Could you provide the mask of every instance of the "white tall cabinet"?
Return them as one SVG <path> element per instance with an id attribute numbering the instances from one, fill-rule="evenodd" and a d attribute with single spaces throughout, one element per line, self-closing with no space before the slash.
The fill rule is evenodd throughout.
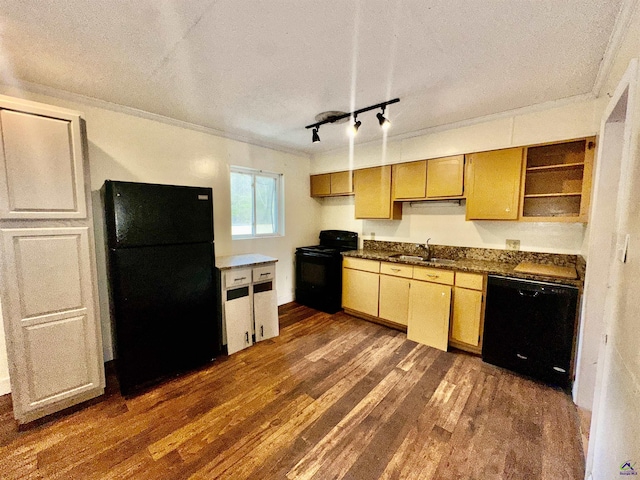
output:
<path id="1" fill-rule="evenodd" d="M 220 257 L 216 257 L 216 265 L 218 288 L 220 298 L 219 307 L 219 320 L 222 324 L 223 342 L 227 349 L 227 354 L 232 354 L 256 343 L 279 335 L 279 323 L 277 305 L 277 295 L 275 287 L 275 258 L 257 254 L 245 254 Z"/>
<path id="2" fill-rule="evenodd" d="M 25 423 L 104 393 L 104 369 L 97 304 L 97 290 L 88 165 L 84 147 L 81 115 L 77 112 L 0 95 L 0 241 L 2 316 L 5 331 L 14 414 L 19 423 Z"/>

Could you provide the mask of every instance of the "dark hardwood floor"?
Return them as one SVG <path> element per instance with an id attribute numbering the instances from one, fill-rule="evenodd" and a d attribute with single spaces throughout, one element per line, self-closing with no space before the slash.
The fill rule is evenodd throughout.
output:
<path id="1" fill-rule="evenodd" d="M 251 479 L 405 479 L 583 479 L 584 469 L 577 412 L 567 394 L 483 363 L 479 358 L 459 352 L 442 352 L 408 341 L 402 333 L 342 314 L 329 315 L 292 303 L 280 308 L 281 335 L 214 363 L 208 367 L 167 382 L 134 398 L 123 399 L 110 374 L 107 395 L 88 406 L 17 433 L 8 396 L 0 398 L 0 479 L 184 479 Z"/>

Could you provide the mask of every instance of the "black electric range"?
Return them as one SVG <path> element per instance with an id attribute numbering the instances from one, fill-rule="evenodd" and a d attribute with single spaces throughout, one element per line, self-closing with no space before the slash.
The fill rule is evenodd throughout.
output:
<path id="1" fill-rule="evenodd" d="M 320 232 L 320 245 L 302 247 L 296 248 L 296 288 L 295 293 L 297 302 L 310 307 L 329 313 L 335 313 L 341 309 L 342 282 L 342 252 L 358 249 L 358 233 L 339 230 L 325 230 Z"/>

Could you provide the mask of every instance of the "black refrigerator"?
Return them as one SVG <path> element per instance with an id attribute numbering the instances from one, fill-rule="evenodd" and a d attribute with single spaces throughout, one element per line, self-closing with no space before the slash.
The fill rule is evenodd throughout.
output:
<path id="1" fill-rule="evenodd" d="M 218 320 L 214 282 L 214 252 L 212 188 L 204 188 L 111 181 L 106 181 L 102 189 L 104 203 L 110 297 L 117 371 L 121 392 L 126 396 L 163 379 L 208 363 L 221 352 L 221 329 Z"/>

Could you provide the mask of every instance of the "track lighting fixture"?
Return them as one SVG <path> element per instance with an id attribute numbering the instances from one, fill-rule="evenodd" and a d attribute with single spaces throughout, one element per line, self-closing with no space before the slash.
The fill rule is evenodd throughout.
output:
<path id="1" fill-rule="evenodd" d="M 399 97 L 391 100 L 374 105 L 350 112 L 324 112 L 329 115 L 323 118 L 322 114 L 316 117 L 316 120 L 321 120 L 316 123 L 306 126 L 307 129 L 312 128 L 312 142 L 316 143 L 320 142 L 320 138 L 318 132 L 321 125 L 329 123 L 336 123 L 349 117 L 353 116 L 355 122 L 350 126 L 349 130 L 352 135 L 356 134 L 362 122 L 357 119 L 357 115 L 364 112 L 379 108 L 382 110 L 376 116 L 382 129 L 387 130 L 390 126 L 390 122 L 384 115 L 386 106 L 392 104 L 399 102 Z"/>

